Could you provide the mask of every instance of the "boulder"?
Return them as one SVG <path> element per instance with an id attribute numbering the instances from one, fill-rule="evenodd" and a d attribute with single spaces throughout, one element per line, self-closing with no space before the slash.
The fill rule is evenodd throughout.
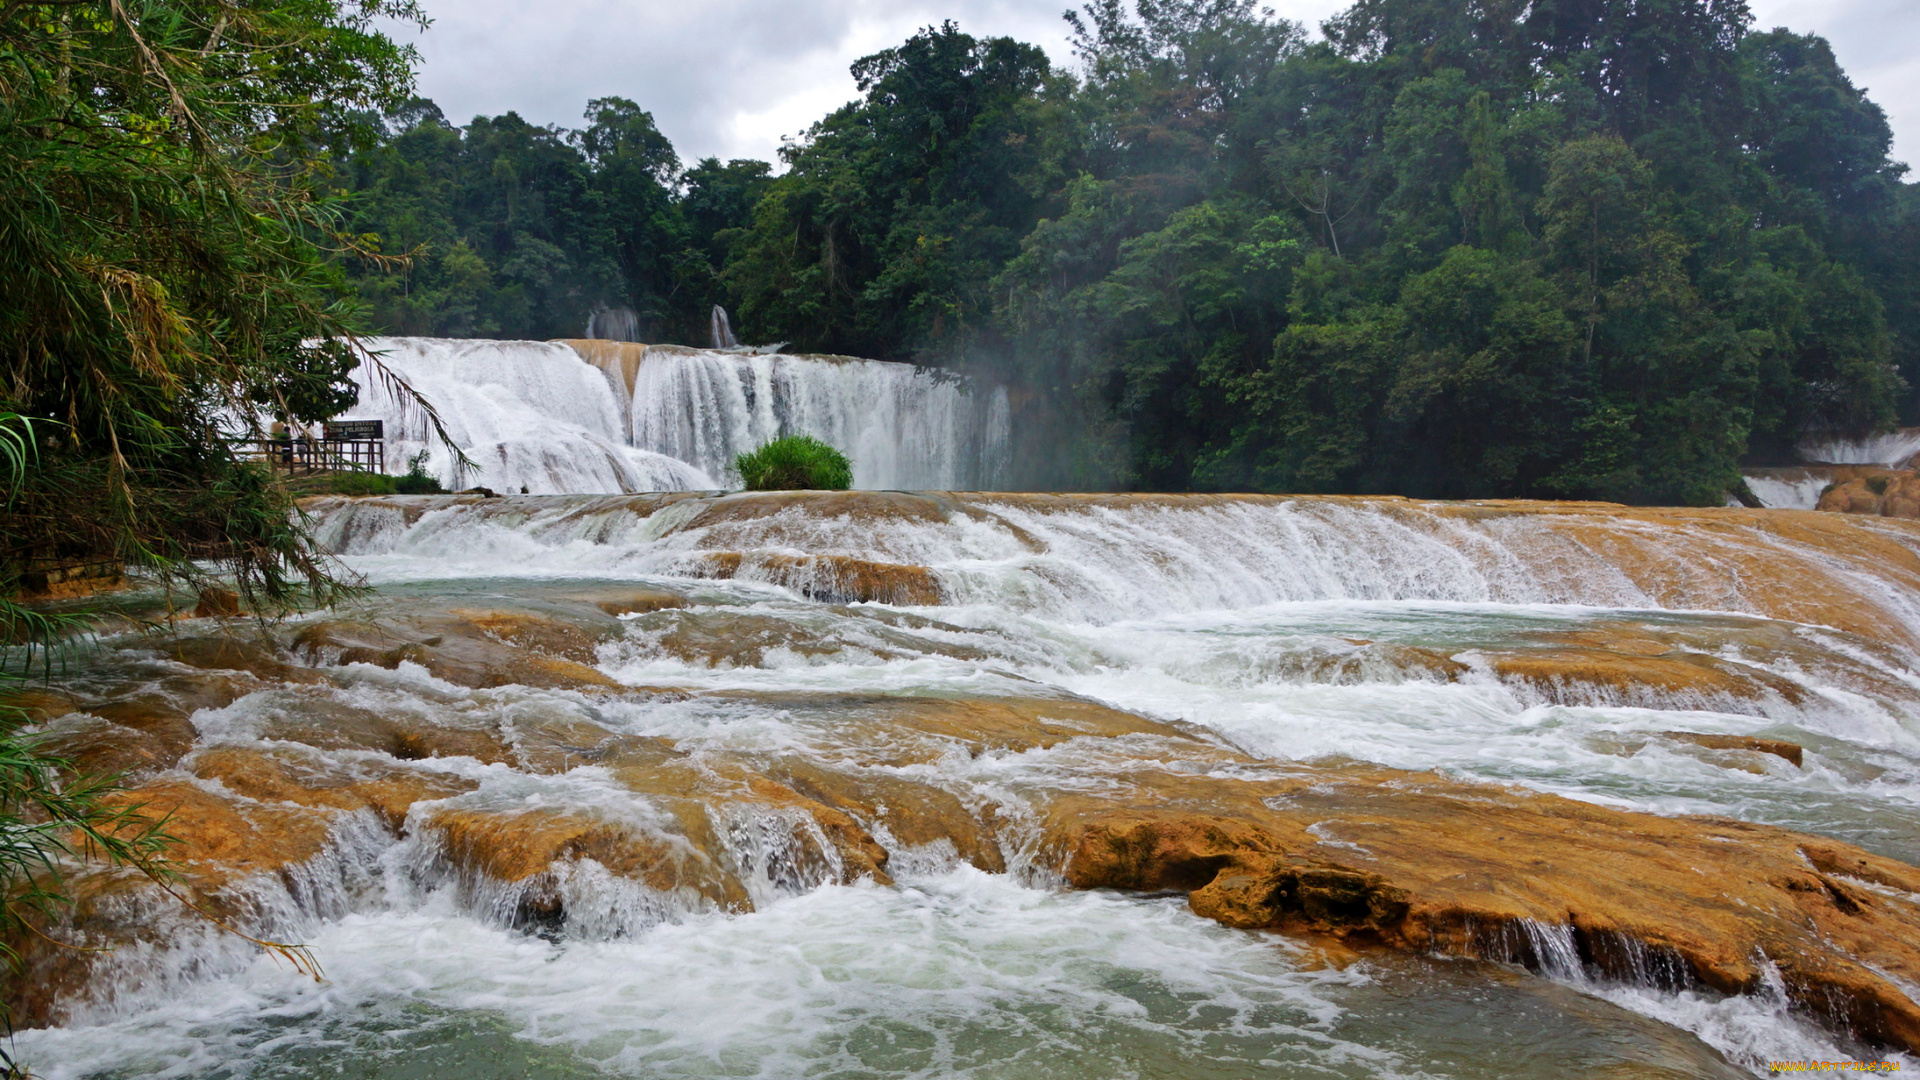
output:
<path id="1" fill-rule="evenodd" d="M 1870 515 L 1911 520 L 1920 519 L 1920 473 L 1910 470 L 1886 470 L 1877 475 L 1859 477 L 1835 484 L 1822 494 L 1816 509 L 1823 511 Z"/>

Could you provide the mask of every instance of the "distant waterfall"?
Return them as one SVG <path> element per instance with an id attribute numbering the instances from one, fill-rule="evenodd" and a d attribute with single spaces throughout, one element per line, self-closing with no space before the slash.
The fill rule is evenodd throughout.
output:
<path id="1" fill-rule="evenodd" d="M 845 451 L 853 461 L 856 488 L 962 489 L 993 485 L 1003 474 L 1009 439 L 1008 403 L 1003 389 L 976 396 L 963 381 L 904 364 L 834 357 L 754 355 L 607 341 L 546 342 L 383 338 L 368 342 L 389 366 L 431 402 L 474 467 L 463 468 L 431 438 L 427 418 L 362 368 L 355 373 L 362 399 L 350 417 L 388 420 L 390 471 L 404 471 L 409 456 L 428 450 L 428 469 L 450 487 L 484 486 L 505 493 L 588 493 L 715 489 L 727 485 L 726 470 L 734 455 L 785 434 L 811 434 Z"/>
<path id="2" fill-rule="evenodd" d="M 713 350 L 722 350 L 736 348 L 739 344 L 732 331 L 728 315 L 723 306 L 713 305 L 710 316 L 710 345 Z"/>
<path id="3" fill-rule="evenodd" d="M 1920 456 L 1920 428 L 1904 428 L 1892 432 L 1851 440 L 1827 438 L 1805 442 L 1798 449 L 1804 461 L 1833 464 L 1863 464 L 1899 468 L 1907 467 L 1916 456 Z"/>
<path id="4" fill-rule="evenodd" d="M 1743 474 L 1749 489 L 1762 506 L 1778 509 L 1815 509 L 1826 487 L 1863 475 L 1860 468 L 1911 468 L 1920 463 L 1920 428 L 1906 428 L 1856 439 L 1819 438 L 1802 442 L 1796 449 L 1804 465 L 1747 469 Z"/>
<path id="5" fill-rule="evenodd" d="M 650 346 L 633 382 L 630 441 L 720 476 L 735 455 L 784 434 L 810 434 L 842 449 L 853 461 L 855 486 L 866 488 L 972 488 L 984 480 L 981 458 L 996 453 L 985 438 L 993 424 L 977 417 L 974 397 L 962 383 L 903 364 L 833 358 L 727 354 Z"/>

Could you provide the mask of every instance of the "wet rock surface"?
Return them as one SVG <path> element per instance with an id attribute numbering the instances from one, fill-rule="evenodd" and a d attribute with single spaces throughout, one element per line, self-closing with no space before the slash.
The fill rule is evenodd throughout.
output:
<path id="1" fill-rule="evenodd" d="M 1736 993 L 1755 992 L 1775 967 L 1795 1002 L 1830 1025 L 1879 1044 L 1913 1049 L 1920 1038 L 1920 1006 L 1901 989 L 1920 969 L 1920 870 L 1826 840 L 1724 820 L 1648 817 L 1540 795 L 1356 766 L 1309 770 L 1275 781 L 1183 781 L 1142 786 L 1149 799 L 1128 808 L 1101 800 L 1065 799 L 1053 806 L 1050 832 L 1066 844 L 1065 873 L 1076 886 L 1187 890 L 1194 911 L 1230 925 L 1334 936 L 1354 943 L 1506 960 L 1537 968 L 1584 969 L 1617 979 Z"/>
<path id="2" fill-rule="evenodd" d="M 1873 470 L 1871 474 L 1840 480 L 1822 493 L 1817 508 L 1822 511 L 1908 519 L 1920 519 L 1920 473 L 1908 470 Z"/>

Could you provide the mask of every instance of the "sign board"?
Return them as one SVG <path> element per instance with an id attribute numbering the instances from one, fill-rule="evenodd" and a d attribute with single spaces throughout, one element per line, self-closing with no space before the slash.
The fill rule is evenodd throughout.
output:
<path id="1" fill-rule="evenodd" d="M 384 424 L 383 420 L 365 420 L 331 421 L 325 423 L 325 439 L 332 440 L 367 441 L 384 439 Z"/>

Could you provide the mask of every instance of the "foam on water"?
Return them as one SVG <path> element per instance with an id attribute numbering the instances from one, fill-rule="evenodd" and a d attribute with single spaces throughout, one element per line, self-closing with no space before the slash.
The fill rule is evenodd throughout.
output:
<path id="1" fill-rule="evenodd" d="M 1586 985 L 1592 1004 L 1545 995 L 1462 965 L 1406 969 L 1302 965 L 1302 949 L 1274 938 L 1228 931 L 1190 916 L 1178 900 L 1055 893 L 962 867 L 913 877 L 894 888 L 827 886 L 744 917 L 707 914 L 655 925 L 626 940 L 554 943 L 467 919 L 440 894 L 408 909 L 350 915 L 327 924 L 310 940 L 329 967 L 326 984 L 305 981 L 263 960 L 189 994 L 139 1002 L 75 1027 L 22 1033 L 16 1049 L 47 1080 L 204 1077 L 237 1080 L 324 1075 L 433 1076 L 502 1077 L 1159 1077 L 1226 1078 L 1273 1074 L 1343 1077 L 1544 1077 L 1564 1075 L 1569 1061 L 1629 1060 L 1706 1078 L 1736 1075 L 1704 1045 L 1631 1030 L 1640 1022 L 1608 1002 L 1698 1031 L 1708 1044 L 1748 1067 L 1772 1058 L 1844 1058 L 1842 1049 L 1781 1014 L 1776 1003 Z M 1506 1044 L 1493 1033 L 1505 1019 L 1537 1027 L 1525 1045 Z"/>
<path id="2" fill-rule="evenodd" d="M 955 605 L 988 605 L 1075 622 L 1101 623 L 1181 612 L 1215 612 L 1321 600 L 1482 602 L 1765 614 L 1783 591 L 1754 596 L 1756 563 L 1775 576 L 1792 575 L 1813 600 L 1822 589 L 1842 588 L 1876 605 L 1880 614 L 1920 641 L 1920 592 L 1903 581 L 1889 588 L 1893 568 L 1744 524 L 1591 519 L 1550 513 L 1454 515 L 1438 504 L 1264 498 L 1055 504 L 982 495 L 935 520 L 821 514 L 797 505 L 749 519 L 700 524 L 705 499 L 641 506 L 622 500 L 496 500 L 452 506 L 408 500 L 340 500 L 320 506 L 319 538 L 378 581 L 441 580 L 457 576 L 616 577 L 689 574 L 704 553 L 749 551 L 846 557 L 930 567 Z M 1893 530 L 1887 541 L 1920 547 L 1913 535 Z M 410 522 L 404 506 L 426 509 Z"/>
<path id="3" fill-rule="evenodd" d="M 769 905 L 751 917 L 701 916 L 654 926 L 628 940 L 555 945 L 464 918 L 437 896 L 412 909 L 350 916 L 322 928 L 312 943 L 328 963 L 328 984 L 303 983 L 263 962 L 189 1000 L 156 1003 L 86 1026 L 27 1034 L 19 1048 L 49 1080 L 95 1076 L 276 1076 L 308 1054 L 386 1040 L 425 1017 L 465 1011 L 497 1015 L 520 1038 L 616 1076 L 1021 1076 L 1070 1067 L 1074 1075 L 1123 1075 L 1142 1057 L 1174 1069 L 1191 1063 L 1211 1075 L 1223 1053 L 1249 1066 L 1273 1053 L 1305 1065 L 1356 1059 L 1392 1069 L 1393 1058 L 1328 1034 L 1340 1012 L 1324 991 L 1362 976 L 1295 970 L 1285 949 L 1198 923 L 1173 903 L 1047 892 L 958 868 L 889 889 L 833 886 Z"/>

